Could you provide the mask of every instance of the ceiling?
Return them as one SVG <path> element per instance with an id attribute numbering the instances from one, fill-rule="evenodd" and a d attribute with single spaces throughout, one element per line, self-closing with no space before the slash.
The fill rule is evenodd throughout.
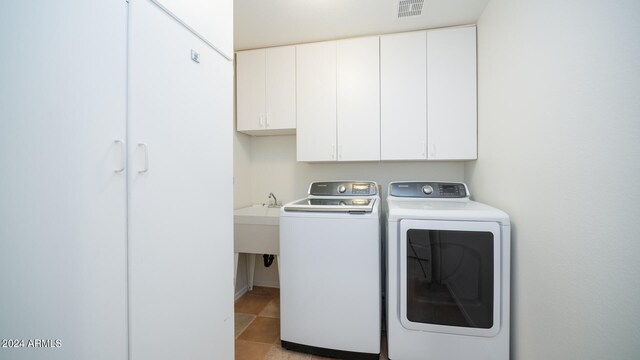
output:
<path id="1" fill-rule="evenodd" d="M 476 23 L 489 0 L 425 0 L 422 15 L 400 19 L 395 18 L 397 0 L 234 0 L 234 50 L 239 50 L 362 36 Z"/>

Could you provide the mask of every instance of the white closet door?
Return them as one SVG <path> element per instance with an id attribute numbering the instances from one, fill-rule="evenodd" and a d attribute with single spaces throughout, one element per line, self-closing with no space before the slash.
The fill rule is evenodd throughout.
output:
<path id="1" fill-rule="evenodd" d="M 428 150 L 428 159 L 433 160 L 477 159 L 477 107 L 476 84 L 476 27 L 462 27 L 462 28 L 440 29 L 427 31 L 427 58 Z"/>
<path id="2" fill-rule="evenodd" d="M 297 75 L 297 161 L 336 161 L 336 143 L 336 42 L 324 42 L 296 46 Z"/>
<path id="3" fill-rule="evenodd" d="M 338 161 L 365 161 L 380 160 L 380 102 L 379 37 L 369 37 L 337 41 L 337 125 Z"/>
<path id="4" fill-rule="evenodd" d="M 132 1 L 130 31 L 130 110 L 129 114 L 130 150 L 129 246 L 130 282 L 130 320 L 131 360 L 194 359 L 233 359 L 233 260 L 232 149 L 233 65 L 148 1 Z M 199 53 L 199 64 L 191 60 L 191 50 Z"/>
<path id="5" fill-rule="evenodd" d="M 381 58 L 381 160 L 413 160 L 426 159 L 426 143 L 427 139 L 426 128 L 426 64 L 426 33 L 424 31 L 381 36 L 380 50 Z"/>
<path id="6" fill-rule="evenodd" d="M 23 348 L 0 348 L 0 358 L 16 360 L 25 359 L 66 359 L 127 360 L 126 229 L 126 175 L 124 169 L 124 143 L 126 132 L 126 55 L 127 3 L 123 1 L 99 1 L 61 0 L 53 2 L 4 1 L 0 13 L 0 48 L 2 52 L 0 71 L 0 284 L 0 339 L 21 339 Z M 29 347 L 28 339 L 46 339 L 45 347 Z"/>

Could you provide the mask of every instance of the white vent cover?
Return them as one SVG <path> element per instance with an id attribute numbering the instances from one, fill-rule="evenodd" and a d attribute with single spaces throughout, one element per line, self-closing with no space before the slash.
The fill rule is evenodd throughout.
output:
<path id="1" fill-rule="evenodd" d="M 425 0 L 399 0 L 397 3 L 397 13 L 395 14 L 398 19 L 415 16 L 418 16 L 422 14 L 423 5 Z"/>

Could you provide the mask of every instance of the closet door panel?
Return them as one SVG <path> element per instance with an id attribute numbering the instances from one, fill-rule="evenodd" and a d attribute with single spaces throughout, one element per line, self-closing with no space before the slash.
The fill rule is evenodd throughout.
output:
<path id="1" fill-rule="evenodd" d="M 232 146 L 233 66 L 199 39 L 150 3 L 136 0 L 132 5 L 130 40 L 130 171 L 129 230 L 131 359 L 233 359 L 233 261 Z M 191 61 L 191 50 L 200 53 L 199 63 Z"/>
<path id="2" fill-rule="evenodd" d="M 96 359 L 127 360 L 126 179 L 124 159 L 126 128 L 126 54 L 127 3 L 123 1 L 92 2 L 73 0 L 63 0 L 54 2 L 4 1 L 0 13 L 0 47 L 3 53 L 0 69 L 0 211 L 0 339 L 24 340 L 19 348 L 0 348 L 0 358 L 18 360 Z M 29 339 L 48 340 L 43 344 L 29 343 Z"/>

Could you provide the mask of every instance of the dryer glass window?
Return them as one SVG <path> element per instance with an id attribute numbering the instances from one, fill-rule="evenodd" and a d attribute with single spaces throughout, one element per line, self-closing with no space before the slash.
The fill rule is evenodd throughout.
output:
<path id="1" fill-rule="evenodd" d="M 407 270 L 407 318 L 410 322 L 487 329 L 493 327 L 494 295 L 494 247 L 493 234 L 489 232 L 437 230 L 409 229 L 407 233 Z"/>

